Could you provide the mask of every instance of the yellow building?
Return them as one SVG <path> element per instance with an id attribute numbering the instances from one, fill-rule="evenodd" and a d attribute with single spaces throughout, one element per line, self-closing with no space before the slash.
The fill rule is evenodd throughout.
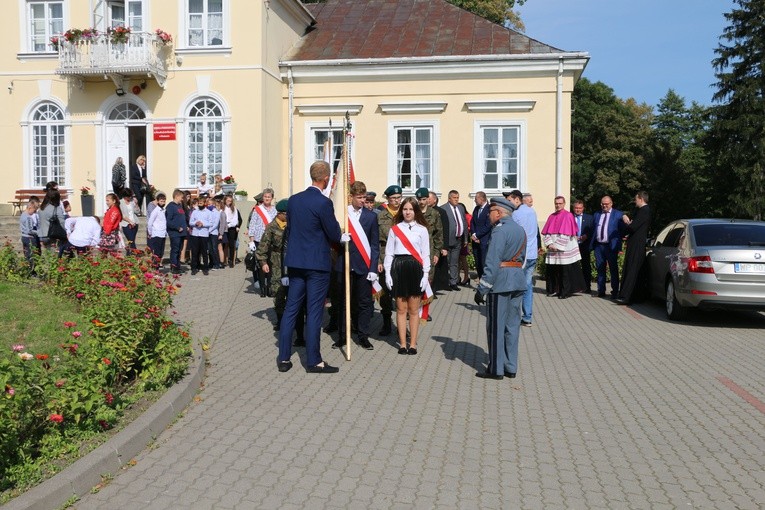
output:
<path id="1" fill-rule="evenodd" d="M 4 144 L 5 202 L 13 199 L 14 189 L 41 188 L 52 179 L 74 194 L 74 213 L 79 213 L 79 188 L 87 186 L 95 192 L 97 213 L 103 212 L 103 196 L 111 190 L 111 169 L 118 156 L 129 166 L 139 154 L 146 154 L 149 181 L 161 190 L 195 186 L 201 173 L 234 175 L 239 188 L 253 195 L 269 184 L 281 198 L 308 185 L 307 167 L 323 155 L 323 143 L 331 131 L 337 141 L 346 111 L 350 116 L 354 139 L 352 154 L 356 176 L 378 193 L 394 182 L 410 193 L 422 185 L 442 194 L 457 188 L 465 198 L 481 189 L 492 195 L 516 187 L 536 193 L 540 215 L 552 210 L 552 196 L 570 189 L 570 95 L 589 58 L 586 53 L 561 51 L 459 9 L 442 0 L 331 0 L 317 5 L 294 0 L 8 0 L 0 25 L 7 42 L 0 49 L 0 75 L 8 90 L 0 95 L 0 137 Z M 129 35 L 114 27 L 130 27 Z"/>

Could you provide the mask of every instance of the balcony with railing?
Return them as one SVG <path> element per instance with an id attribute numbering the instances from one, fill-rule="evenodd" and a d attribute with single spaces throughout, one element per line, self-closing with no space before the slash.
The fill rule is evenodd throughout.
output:
<path id="1" fill-rule="evenodd" d="M 167 75 L 168 62 L 171 54 L 171 49 L 157 34 L 144 32 L 134 32 L 118 38 L 112 33 L 107 33 L 82 37 L 69 41 L 63 35 L 57 38 L 59 62 L 56 74 L 75 77 L 80 79 L 97 76 L 106 77 L 116 82 L 132 76 L 152 76 L 163 88 Z"/>

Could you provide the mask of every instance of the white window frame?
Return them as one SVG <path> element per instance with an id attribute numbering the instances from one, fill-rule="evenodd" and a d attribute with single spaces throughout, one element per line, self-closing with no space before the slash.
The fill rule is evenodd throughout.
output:
<path id="1" fill-rule="evenodd" d="M 208 95 L 202 95 L 194 98 L 188 102 L 185 111 L 183 126 L 183 138 L 182 147 L 184 164 L 182 168 L 181 181 L 183 187 L 194 186 L 198 183 L 198 176 L 194 177 L 191 172 L 191 163 L 190 159 L 191 153 L 189 145 L 190 125 L 195 122 L 221 122 L 221 156 L 220 171 L 221 175 L 228 175 L 229 171 L 230 151 L 230 128 L 229 130 L 230 119 L 226 113 L 226 107 L 224 103 L 216 97 Z M 202 101 L 210 101 L 216 104 L 222 115 L 215 117 L 192 117 L 191 112 L 195 105 Z M 206 167 L 203 167 L 200 173 L 207 173 L 208 177 L 214 176 L 218 173 Z M 207 127 L 205 127 L 205 133 L 207 133 Z M 202 143 L 207 143 L 204 139 Z"/>
<path id="2" fill-rule="evenodd" d="M 305 186 L 311 185 L 310 171 L 310 165 L 317 160 L 317 155 L 314 151 L 316 147 L 315 144 L 315 136 L 317 132 L 326 132 L 330 131 L 341 134 L 340 139 L 342 139 L 342 119 L 336 123 L 333 123 L 331 127 L 328 122 L 309 122 L 305 124 L 305 157 L 304 180 Z M 334 154 L 333 159 L 335 165 L 341 164 L 341 145 L 335 144 L 333 150 Z M 351 143 L 351 159 L 354 159 L 355 149 L 355 144 Z M 351 126 L 351 132 L 353 132 L 354 127 L 352 121 Z"/>
<path id="3" fill-rule="evenodd" d="M 522 120 L 492 120 L 476 121 L 474 125 L 474 189 L 484 191 L 489 194 L 498 194 L 509 189 L 526 189 L 527 179 L 527 123 Z M 517 181 L 515 186 L 504 187 L 498 175 L 498 187 L 492 188 L 484 186 L 484 159 L 483 155 L 484 133 L 485 128 L 513 128 L 518 130 L 517 153 Z"/>
<path id="4" fill-rule="evenodd" d="M 398 144 L 398 139 L 397 134 L 400 129 L 407 129 L 430 128 L 431 132 L 431 156 L 430 185 L 426 187 L 431 191 L 439 189 L 440 183 L 440 167 L 439 163 L 440 145 L 440 126 L 438 120 L 409 121 L 400 120 L 396 121 L 390 121 L 388 127 L 388 161 L 387 182 L 399 184 L 397 164 L 398 160 L 397 148 Z M 402 187 L 404 194 L 414 194 L 418 187 L 414 181 L 412 186 L 406 188 Z"/>
<path id="5" fill-rule="evenodd" d="M 179 49 L 191 50 L 201 52 L 213 52 L 231 49 L 231 4 L 230 0 L 222 0 L 222 39 L 221 44 L 217 45 L 205 44 L 192 46 L 189 42 L 190 29 L 190 19 L 189 2 L 192 0 L 182 0 L 179 4 L 180 9 L 179 16 L 181 28 L 181 34 L 177 43 Z M 207 32 L 207 22 L 209 15 L 207 11 L 207 7 L 209 0 L 201 0 L 204 6 L 203 19 L 203 30 Z"/>
<path id="6" fill-rule="evenodd" d="M 29 55 L 52 54 L 57 52 L 50 43 L 50 38 L 55 35 L 58 35 L 66 30 L 68 15 L 68 0 L 19 0 L 19 12 L 22 13 L 22 24 L 20 31 L 20 54 Z M 44 50 L 35 50 L 32 40 L 33 35 L 32 30 L 31 4 L 41 4 L 45 5 L 45 18 L 46 32 L 45 36 L 46 44 Z M 61 24 L 61 31 L 52 29 L 50 19 L 48 18 L 49 8 L 50 4 L 61 4 L 62 11 Z"/>
<path id="7" fill-rule="evenodd" d="M 109 0 L 96 3 L 97 9 L 92 12 L 93 16 L 92 25 L 100 31 L 104 32 L 110 28 L 121 26 L 130 27 L 133 32 L 149 32 L 148 15 L 149 13 L 147 0 Z M 115 22 L 113 12 L 113 7 L 122 7 L 124 19 L 120 22 Z M 131 15 L 131 5 L 141 5 L 141 17 Z M 141 23 L 140 27 L 136 27 L 136 19 L 140 17 Z"/>
<path id="8" fill-rule="evenodd" d="M 25 120 L 22 124 L 24 159 L 24 186 L 29 187 L 43 187 L 52 177 L 52 173 L 47 174 L 48 179 L 39 186 L 35 179 L 35 128 L 43 126 L 50 128 L 54 126 L 63 127 L 63 154 L 59 154 L 64 160 L 60 170 L 61 174 L 57 180 L 61 188 L 68 188 L 70 180 L 71 130 L 71 124 L 69 113 L 61 103 L 50 99 L 36 101 L 30 106 L 25 116 Z M 61 111 L 63 118 L 59 121 L 37 121 L 33 119 L 38 109 L 48 104 L 54 106 Z M 49 131 L 46 136 L 50 137 Z"/>

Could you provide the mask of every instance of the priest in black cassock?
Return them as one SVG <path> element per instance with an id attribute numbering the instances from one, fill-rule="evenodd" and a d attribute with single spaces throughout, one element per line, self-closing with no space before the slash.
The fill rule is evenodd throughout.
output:
<path id="1" fill-rule="evenodd" d="M 622 281 L 619 294 L 616 302 L 623 305 L 630 304 L 637 296 L 636 287 L 641 269 L 645 260 L 647 236 L 650 224 L 650 210 L 648 206 L 648 193 L 640 190 L 635 197 L 636 209 L 631 220 L 625 213 L 623 220 L 625 224 L 623 230 L 628 236 L 622 274 Z"/>

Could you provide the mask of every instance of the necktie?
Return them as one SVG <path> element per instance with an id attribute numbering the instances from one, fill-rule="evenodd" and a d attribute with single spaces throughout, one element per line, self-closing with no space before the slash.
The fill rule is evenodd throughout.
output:
<path id="1" fill-rule="evenodd" d="M 607 242 L 606 232 L 606 228 L 608 221 L 609 217 L 609 213 L 608 212 L 603 214 L 603 218 L 600 231 L 600 242 L 604 242 L 603 243 Z"/>
<path id="2" fill-rule="evenodd" d="M 580 237 L 581 237 L 581 223 L 582 217 L 580 216 L 576 216 L 577 226 L 577 236 Z"/>
<path id="3" fill-rule="evenodd" d="M 456 237 L 461 237 L 462 231 L 462 227 L 461 223 L 457 210 L 456 206 L 453 206 L 453 210 L 455 218 L 456 224 Z"/>

